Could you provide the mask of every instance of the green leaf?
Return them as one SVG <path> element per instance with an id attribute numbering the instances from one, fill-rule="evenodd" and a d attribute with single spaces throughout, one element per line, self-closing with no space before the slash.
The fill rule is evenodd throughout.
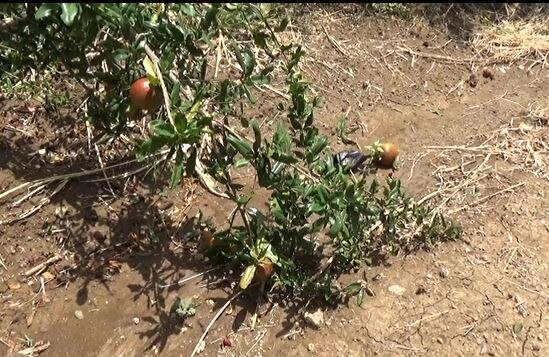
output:
<path id="1" fill-rule="evenodd" d="M 195 99 L 195 103 L 194 103 L 186 117 L 187 121 L 187 122 L 191 122 L 199 111 L 201 107 L 202 103 L 202 99 L 197 94 L 197 97 Z"/>
<path id="2" fill-rule="evenodd" d="M 326 137 L 319 137 L 314 144 L 310 151 L 314 156 L 317 156 L 321 151 L 325 149 L 328 144 Z"/>
<path id="3" fill-rule="evenodd" d="M 344 293 L 349 296 L 353 296 L 357 294 L 362 290 L 362 286 L 361 282 L 355 282 L 346 286 L 343 290 Z"/>
<path id="4" fill-rule="evenodd" d="M 260 86 L 271 83 L 270 82 L 270 79 L 266 76 L 260 75 L 250 76 L 250 81 L 254 84 Z"/>
<path id="5" fill-rule="evenodd" d="M 58 6 L 57 4 L 51 3 L 43 3 L 38 9 L 35 14 L 35 20 L 40 20 L 44 18 L 49 17 Z"/>
<path id="6" fill-rule="evenodd" d="M 153 132 L 155 136 L 166 139 L 171 139 L 175 137 L 175 134 L 173 126 L 169 123 L 163 121 L 155 120 L 157 121 L 152 121 L 150 124 Z"/>
<path id="7" fill-rule="evenodd" d="M 324 212 L 325 208 L 325 205 L 321 204 L 317 202 L 315 202 L 311 205 L 310 210 L 315 213 L 320 213 Z"/>
<path id="8" fill-rule="evenodd" d="M 231 136 L 227 136 L 227 140 L 238 152 L 244 156 L 244 158 L 251 158 L 253 153 L 252 149 L 247 143 L 242 140 L 235 138 L 237 137 Z"/>
<path id="9" fill-rule="evenodd" d="M 129 52 L 127 50 L 123 49 L 117 49 L 117 50 L 112 53 L 114 60 L 119 61 L 120 61 L 124 60 L 130 56 Z"/>
<path id="10" fill-rule="evenodd" d="M 269 36 L 268 34 L 262 31 L 253 31 L 252 34 L 254 41 L 255 44 L 259 47 L 263 49 L 267 48 L 267 41 L 266 41 Z"/>
<path id="11" fill-rule="evenodd" d="M 149 80 L 152 85 L 158 85 L 160 82 L 157 76 L 153 62 L 149 57 L 148 55 L 144 58 L 143 62 L 143 66 L 147 74 Z"/>
<path id="12" fill-rule="evenodd" d="M 253 104 L 255 104 L 256 100 L 254 95 L 251 92 L 249 88 L 246 84 L 243 84 L 242 86 L 242 90 L 243 90 L 246 96 L 250 101 Z"/>
<path id="13" fill-rule="evenodd" d="M 289 151 L 291 142 L 288 134 L 282 122 L 283 121 L 278 121 L 277 124 L 277 129 L 274 136 L 273 141 L 277 150 L 281 153 L 286 153 Z"/>
<path id="14" fill-rule="evenodd" d="M 241 124 L 244 128 L 248 128 L 249 127 L 249 123 L 248 119 L 242 116 L 238 119 L 240 119 Z"/>
<path id="15" fill-rule="evenodd" d="M 191 17 L 195 16 L 195 10 L 193 4 L 183 3 L 181 4 L 180 5 L 181 11 L 186 15 Z"/>
<path id="16" fill-rule="evenodd" d="M 267 220 L 267 217 L 264 216 L 262 212 L 257 209 L 252 207 L 253 208 L 249 208 L 245 211 L 254 219 L 257 220 L 260 224 L 264 224 Z"/>
<path id="17" fill-rule="evenodd" d="M 237 43 L 234 40 L 232 43 L 233 50 L 239 64 L 242 69 L 242 71 L 245 71 L 245 67 L 244 58 L 242 54 L 241 50 Z"/>
<path id="18" fill-rule="evenodd" d="M 201 81 L 205 81 L 206 80 L 207 70 L 208 66 L 207 65 L 208 63 L 206 58 L 204 57 L 202 61 L 200 73 L 200 79 Z"/>
<path id="19" fill-rule="evenodd" d="M 170 309 L 170 315 L 177 316 L 182 319 L 188 317 L 194 316 L 196 313 L 196 309 L 197 305 L 191 298 L 187 298 L 181 299 L 178 296 Z"/>
<path id="20" fill-rule="evenodd" d="M 239 159 L 235 164 L 235 168 L 239 168 L 247 165 L 250 163 L 249 160 L 245 159 Z"/>
<path id="21" fill-rule="evenodd" d="M 248 194 L 250 195 L 241 196 L 236 199 L 236 203 L 242 206 L 245 206 L 250 201 L 253 196 L 253 194 Z"/>
<path id="22" fill-rule="evenodd" d="M 280 162 L 287 164 L 294 164 L 298 162 L 298 158 L 297 160 L 295 157 L 285 154 L 279 153 L 275 153 L 273 156 L 274 159 Z"/>
<path id="23" fill-rule="evenodd" d="M 273 198 L 270 203 L 271 212 L 275 218 L 277 218 L 282 221 L 286 221 L 286 217 L 283 213 L 279 203 L 277 199 L 275 198 Z"/>
<path id="24" fill-rule="evenodd" d="M 251 122 L 254 133 L 254 138 L 253 149 L 255 153 L 259 152 L 259 149 L 261 145 L 262 138 L 258 122 L 254 119 Z"/>
<path id="25" fill-rule="evenodd" d="M 520 334 L 523 329 L 523 324 L 521 322 L 517 322 L 513 325 L 512 329 L 514 334 L 516 335 Z"/>
<path id="26" fill-rule="evenodd" d="M 328 193 L 326 189 L 323 185 L 320 185 L 317 190 L 319 197 L 322 203 L 325 204 L 327 201 Z"/>
<path id="27" fill-rule="evenodd" d="M 185 116 L 181 113 L 176 113 L 174 117 L 174 122 L 176 129 L 179 134 L 184 135 L 185 132 L 188 126 L 187 120 L 186 120 Z"/>
<path id="28" fill-rule="evenodd" d="M 364 296 L 365 289 L 363 288 L 361 288 L 357 296 L 357 305 L 361 308 L 364 302 Z"/>
<path id="29" fill-rule="evenodd" d="M 178 149 L 177 152 L 175 161 L 175 165 L 172 173 L 171 180 L 171 187 L 174 188 L 181 182 L 181 177 L 182 179 L 184 169 L 183 164 L 183 153 L 181 149 Z"/>
<path id="30" fill-rule="evenodd" d="M 341 215 L 337 214 L 334 218 L 334 222 L 331 226 L 329 232 L 330 236 L 334 237 L 334 236 L 338 235 L 341 231 L 343 224 L 341 217 Z"/>
<path id="31" fill-rule="evenodd" d="M 60 17 L 63 22 L 68 26 L 72 25 L 75 19 L 79 12 L 79 5 L 76 3 L 61 3 L 61 8 L 62 12 Z"/>
<path id="32" fill-rule="evenodd" d="M 178 106 L 180 105 L 181 101 L 180 92 L 181 88 L 181 84 L 178 82 L 173 85 L 170 95 L 170 100 L 173 105 L 177 107 Z"/>
<path id="33" fill-rule="evenodd" d="M 251 75 L 252 74 L 256 64 L 256 60 L 254 55 L 252 51 L 248 48 L 246 48 L 243 54 L 243 58 L 244 68 L 243 66 L 244 72 L 244 76 L 247 77 Z"/>
<path id="34" fill-rule="evenodd" d="M 275 29 L 276 32 L 284 32 L 287 27 L 289 23 L 289 19 L 288 17 L 284 17 L 281 21 L 280 23 Z"/>
<path id="35" fill-rule="evenodd" d="M 267 16 L 272 9 L 272 4 L 270 3 L 261 3 L 259 7 L 260 7 L 261 13 L 262 11 L 263 16 Z"/>

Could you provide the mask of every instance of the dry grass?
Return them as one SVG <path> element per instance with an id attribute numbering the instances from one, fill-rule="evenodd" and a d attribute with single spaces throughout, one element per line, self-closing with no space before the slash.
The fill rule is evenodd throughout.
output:
<path id="1" fill-rule="evenodd" d="M 472 43 L 477 52 L 494 60 L 501 62 L 514 63 L 520 60 L 528 59 L 534 61 L 531 67 L 537 64 L 541 64 L 545 68 L 549 51 L 549 19 L 540 17 L 526 21 L 525 20 L 515 21 L 504 21 L 496 25 L 485 26 L 474 37 Z"/>
<path id="2" fill-rule="evenodd" d="M 524 116 L 526 120 L 517 125 L 513 120 L 507 125 L 501 127 L 485 135 L 484 139 L 480 144 L 473 146 L 446 146 L 428 147 L 428 149 L 438 153 L 431 163 L 435 168 L 433 175 L 438 179 L 437 190 L 424 197 L 420 202 L 425 201 L 437 196 L 441 198 L 438 208 L 451 213 L 485 202 L 497 195 L 514 190 L 524 184 L 514 182 L 509 179 L 507 173 L 515 171 L 528 172 L 539 178 L 549 181 L 549 127 L 531 120 L 539 115 L 530 113 Z"/>

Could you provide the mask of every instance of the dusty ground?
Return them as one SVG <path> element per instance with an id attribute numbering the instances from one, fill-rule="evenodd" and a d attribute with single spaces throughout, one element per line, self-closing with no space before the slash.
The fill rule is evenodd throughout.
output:
<path id="1" fill-rule="evenodd" d="M 318 330 L 307 325 L 294 314 L 295 308 L 265 301 L 260 310 L 260 320 L 252 332 L 248 326 L 256 295 L 244 295 L 234 301 L 209 333 L 203 355 L 298 356 L 442 355 L 541 356 L 549 354 L 549 182 L 546 168 L 532 164 L 530 154 L 505 156 L 493 149 L 520 147 L 525 139 L 539 134 L 547 142 L 549 129 L 531 116 L 532 103 L 548 108 L 549 72 L 537 66 L 527 73 L 526 67 L 493 65 L 494 80 L 481 76 L 482 68 L 472 68 L 478 79 L 475 87 L 470 84 L 471 68 L 456 61 L 434 59 L 430 53 L 453 58 L 470 58 L 473 50 L 450 33 L 442 33 L 425 21 L 365 18 L 351 13 L 315 11 L 297 20 L 292 34 L 305 44 L 309 55 L 302 67 L 324 101 L 316 117 L 331 138 L 333 151 L 346 147 L 333 133 L 338 118 L 346 114 L 348 125 L 362 123 L 364 127 L 349 136 L 361 146 L 383 138 L 399 143 L 402 165 L 396 175 L 417 200 L 439 189 L 447 189 L 431 199 L 466 228 L 463 242 L 447 243 L 404 257 L 394 257 L 388 266 L 365 267 L 355 277 L 366 277 L 373 293 L 360 309 L 353 301 L 335 310 L 324 311 L 324 323 Z M 159 189 L 141 173 L 134 179 L 116 183 L 114 199 L 107 184 L 72 181 L 48 204 L 28 219 L 6 223 L 18 209 L 5 200 L 2 205 L 0 287 L 0 351 L 4 354 L 23 337 L 50 343 L 40 356 L 189 356 L 208 322 L 231 294 L 232 272 L 212 272 L 179 286 L 153 288 L 207 270 L 212 266 L 185 250 L 181 211 L 192 217 L 198 208 L 222 221 L 230 208 L 189 181 L 175 192 Z M 32 102 L 0 101 L 1 115 L 0 185 L 3 190 L 32 179 L 97 166 L 97 157 L 88 154 L 86 128 L 73 124 L 70 116 L 52 125 L 43 111 Z M 196 296 L 201 302 L 195 317 L 188 319 L 184 326 L 174 326 L 166 317 L 175 297 Z M 28 155 L 44 147 L 60 154 L 61 147 L 73 147 L 74 157 L 66 168 Z M 24 271 L 58 253 L 63 259 L 48 267 L 43 290 L 38 278 L 25 278 Z M 278 94 L 267 92 L 266 102 L 277 103 Z M 65 142 L 55 142 L 56 130 L 63 130 Z M 232 339 L 232 347 L 220 348 L 223 337 Z M 395 284 L 403 288 L 400 295 L 388 289 Z M 338 42 L 340 49 L 328 40 L 327 33 Z M 547 164 L 547 151 L 540 156 Z"/>

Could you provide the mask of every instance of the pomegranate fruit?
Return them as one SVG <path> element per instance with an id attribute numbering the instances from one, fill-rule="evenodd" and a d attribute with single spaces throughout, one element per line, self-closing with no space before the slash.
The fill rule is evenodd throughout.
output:
<path id="1" fill-rule="evenodd" d="M 263 282 L 267 280 L 272 273 L 273 269 L 273 267 L 272 262 L 267 258 L 263 258 L 265 259 L 262 259 L 260 264 L 257 266 L 256 273 L 256 279 Z"/>
<path id="2" fill-rule="evenodd" d="M 155 110 L 159 108 L 161 104 L 162 96 L 160 90 L 156 87 L 152 85 L 147 77 L 144 77 L 137 80 L 131 85 L 130 90 L 130 98 L 133 105 L 138 108 L 144 110 L 151 111 Z"/>
<path id="3" fill-rule="evenodd" d="M 392 168 L 399 154 L 398 147 L 394 144 L 390 142 L 385 142 L 380 145 L 382 150 L 378 162 L 382 167 L 387 168 Z"/>

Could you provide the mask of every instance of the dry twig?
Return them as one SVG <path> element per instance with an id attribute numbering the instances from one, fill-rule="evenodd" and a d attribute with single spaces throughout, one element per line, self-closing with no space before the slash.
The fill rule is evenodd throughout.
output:
<path id="1" fill-rule="evenodd" d="M 198 341 L 193 350 L 190 357 L 194 357 L 197 352 L 201 349 L 204 344 L 204 342 L 205 338 L 209 331 L 212 327 L 215 322 L 222 314 L 225 310 L 231 303 L 234 300 L 242 294 L 246 290 L 241 290 L 235 294 L 230 298 L 227 301 L 219 310 L 214 316 L 210 322 L 207 326 L 204 332 Z M 255 284 L 248 286 L 250 287 L 257 284 Z"/>
<path id="2" fill-rule="evenodd" d="M 40 272 L 46 268 L 50 265 L 57 262 L 61 260 L 63 258 L 59 255 L 56 255 L 39 264 L 28 270 L 23 274 L 28 277 L 34 275 Z"/>

